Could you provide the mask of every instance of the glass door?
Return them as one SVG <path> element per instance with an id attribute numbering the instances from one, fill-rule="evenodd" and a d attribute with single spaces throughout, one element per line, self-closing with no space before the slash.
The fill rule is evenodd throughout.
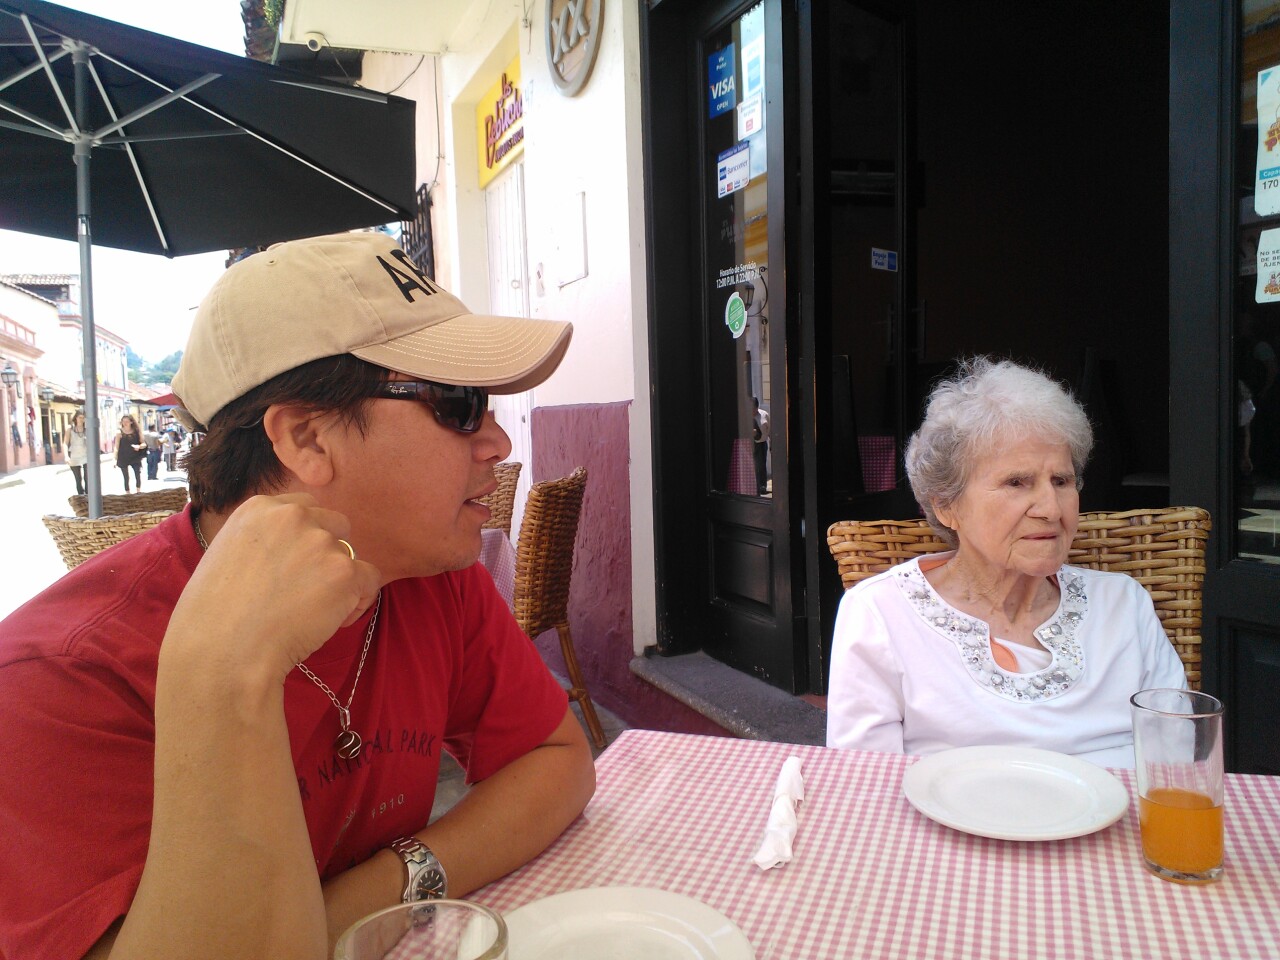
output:
<path id="1" fill-rule="evenodd" d="M 1280 361 L 1276 360 L 1280 341 L 1280 2 L 1243 2 L 1241 8 L 1238 144 L 1236 275 L 1232 362 L 1236 410 L 1232 461 L 1233 491 L 1235 502 L 1235 555 L 1241 559 L 1280 565 Z"/>
<path id="2" fill-rule="evenodd" d="M 802 648 L 792 614 L 792 527 L 789 516 L 788 402 L 785 394 L 787 353 L 784 210 L 781 5 L 772 1 L 716 10 L 702 28 L 694 53 L 700 82 L 696 104 L 701 225 L 700 255 L 702 376 L 706 412 L 702 496 L 707 537 L 706 600 L 710 614 L 705 649 L 714 656 L 785 690 L 804 689 Z"/>
<path id="3" fill-rule="evenodd" d="M 1280 235 L 1280 90 L 1280 1 L 1236 0 L 1220 7 L 1195 0 L 1172 0 L 1170 36 L 1170 379 L 1181 387 L 1170 392 L 1171 422 L 1176 425 L 1171 451 L 1173 502 L 1212 506 L 1214 527 L 1207 548 L 1203 613 L 1203 689 L 1222 699 L 1226 708 L 1226 762 L 1230 771 L 1280 775 L 1280 553 L 1272 530 L 1280 508 L 1280 472 L 1270 418 L 1272 410 L 1271 355 L 1275 351 L 1280 269 L 1276 240 Z"/>
<path id="4" fill-rule="evenodd" d="M 703 166 L 715 179 L 707 183 L 704 204 L 706 336 L 709 405 L 710 488 L 717 493 L 766 498 L 772 495 L 772 467 L 770 463 L 772 391 L 769 349 L 769 174 L 765 123 L 765 55 L 764 3 L 758 3 L 704 39 L 707 99 L 703 143 Z"/>

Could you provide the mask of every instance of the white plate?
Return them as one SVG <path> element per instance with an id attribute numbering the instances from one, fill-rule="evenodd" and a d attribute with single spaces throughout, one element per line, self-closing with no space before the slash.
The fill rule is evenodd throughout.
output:
<path id="1" fill-rule="evenodd" d="M 952 749 L 925 757 L 907 769 L 902 786 L 908 801 L 923 814 L 949 827 L 975 835 L 1008 840 L 1055 840 L 1085 835 L 1103 829 L 1118 820 L 1129 807 L 1129 793 L 1125 786 L 1103 768 L 1071 756 L 1036 748 L 975 746 Z"/>
<path id="2" fill-rule="evenodd" d="M 569 891 L 526 904 L 504 915 L 509 934 L 509 960 L 563 960 L 580 957 L 595 960 L 754 960 L 754 951 L 744 934 L 730 919 L 708 905 L 689 897 L 657 889 L 634 887 L 600 887 Z"/>

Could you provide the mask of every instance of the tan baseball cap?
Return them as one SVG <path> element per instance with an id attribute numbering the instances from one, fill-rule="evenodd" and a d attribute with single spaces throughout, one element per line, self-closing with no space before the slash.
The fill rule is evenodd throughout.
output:
<path id="1" fill-rule="evenodd" d="M 399 373 L 448 384 L 482 386 L 497 394 L 519 393 L 540 384 L 557 368 L 571 340 L 571 323 L 472 314 L 459 300 L 426 277 L 389 236 L 375 231 L 332 235 L 280 243 L 232 265 L 214 285 L 198 308 L 172 390 L 195 420 L 206 426 L 224 406 L 279 374 L 316 359 L 347 353 Z"/>

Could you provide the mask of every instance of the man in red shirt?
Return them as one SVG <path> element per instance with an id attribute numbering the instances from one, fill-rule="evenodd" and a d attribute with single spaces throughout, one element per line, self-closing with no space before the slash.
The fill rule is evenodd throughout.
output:
<path id="1" fill-rule="evenodd" d="M 328 957 L 338 934 L 360 916 L 404 900 L 463 895 L 534 857 L 580 813 L 595 787 L 590 751 L 564 696 L 476 561 L 495 465 L 510 453 L 510 442 L 487 410 L 487 393 L 528 390 L 554 372 L 572 336 L 569 324 L 471 315 L 381 234 L 364 232 L 280 244 L 231 267 L 199 309 L 174 389 L 203 438 L 186 461 L 193 503 L 181 514 L 83 564 L 0 625 L 0 707 L 7 730 L 0 804 L 0 956 Z M 462 762 L 473 788 L 448 814 L 428 824 L 442 748 Z"/>

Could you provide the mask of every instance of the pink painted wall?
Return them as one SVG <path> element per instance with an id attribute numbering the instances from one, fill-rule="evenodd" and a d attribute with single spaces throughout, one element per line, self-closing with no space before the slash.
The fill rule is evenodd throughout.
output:
<path id="1" fill-rule="evenodd" d="M 587 482 L 576 546 L 569 604 L 570 625 L 576 652 L 592 699 L 612 711 L 630 726 L 693 733 L 728 735 L 720 726 L 631 673 L 629 666 L 633 653 L 629 437 L 629 401 L 624 402 L 537 407 L 532 413 L 531 431 L 533 444 L 532 481 L 536 482 L 565 476 L 578 466 L 587 468 Z M 536 641 L 547 665 L 562 675 L 565 671 L 555 632 L 546 633 Z"/>

